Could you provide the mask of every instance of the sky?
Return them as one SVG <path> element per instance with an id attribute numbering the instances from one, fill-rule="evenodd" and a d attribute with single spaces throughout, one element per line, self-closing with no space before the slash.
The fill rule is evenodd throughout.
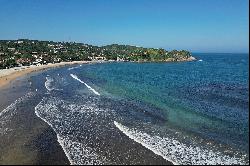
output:
<path id="1" fill-rule="evenodd" d="M 183 49 L 194 52 L 223 52 L 227 53 L 248 52 L 249 48 L 249 0 L 0 0 L 0 40 L 19 39 L 19 38 L 43 40 L 64 41 L 79 42 L 101 46 L 114 43 L 121 44 L 126 44 L 147 47 L 164 48 L 168 50 L 179 49 Z"/>

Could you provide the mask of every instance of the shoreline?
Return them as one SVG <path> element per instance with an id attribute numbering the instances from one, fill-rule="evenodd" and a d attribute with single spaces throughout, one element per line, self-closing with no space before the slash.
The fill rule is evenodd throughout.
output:
<path id="1" fill-rule="evenodd" d="M 0 89 L 6 86 L 12 81 L 20 77 L 30 73 L 48 69 L 51 68 L 61 67 L 64 66 L 78 64 L 87 64 L 96 63 L 115 62 L 124 62 L 122 61 L 73 61 L 71 62 L 67 62 L 53 63 L 55 64 L 50 63 L 45 65 L 37 66 L 33 65 L 29 66 L 16 67 L 7 69 L 0 69 Z M 197 60 L 197 59 L 191 56 L 191 57 L 185 60 L 175 61 L 158 61 L 160 62 L 166 63 L 173 62 L 184 62 L 193 61 Z M 133 61 L 136 63 L 144 63 L 157 62 L 157 61 Z M 132 60 L 131 62 L 133 62 Z"/>
<path id="2" fill-rule="evenodd" d="M 7 116 L 9 121 L 3 121 L 4 117 L 0 115 L 0 119 L 3 120 L 0 133 L 0 164 L 14 165 L 18 164 L 25 165 L 45 165 L 49 164 L 56 165 L 69 165 L 70 163 L 61 146 L 57 140 L 57 136 L 53 129 L 49 125 L 36 115 L 33 108 L 37 105 L 38 100 L 40 100 L 40 96 L 29 91 L 20 97 L 19 97 L 10 105 L 3 110 L 5 117 Z M 16 93 L 9 93 L 6 98 L 16 97 Z M 10 112 L 14 112 L 15 116 L 11 116 Z M 17 89 L 21 88 L 27 85 L 22 85 Z M 0 96 L 4 96 L 4 94 L 0 94 Z M 18 111 L 14 110 L 18 107 Z M 31 107 L 26 107 L 27 104 Z"/>
<path id="3" fill-rule="evenodd" d="M 21 73 L 20 77 L 24 78 L 25 82 L 17 80 L 12 80 L 14 81 L 10 83 L 12 87 L 14 83 L 14 89 L 8 86 L 0 92 L 11 92 L 6 94 L 4 93 L 0 93 L 0 97 L 12 99 L 18 97 L 14 105 L 19 110 L 15 114 L 10 120 L 8 124 L 2 126 L 7 129 L 6 134 L 2 135 L 0 134 L 0 164 L 35 164 L 39 165 L 54 164 L 71 165 L 75 163 L 73 162 L 69 156 L 69 154 L 64 147 L 60 137 L 54 129 L 51 124 L 41 117 L 39 115 L 36 110 L 34 112 L 34 108 L 41 102 L 43 96 L 36 92 L 37 95 L 25 98 L 26 99 L 22 101 L 23 95 L 18 95 L 14 92 L 29 86 L 27 83 L 26 75 Z M 161 156 L 156 156 L 152 159 L 159 164 L 172 164 L 168 161 L 165 161 Z M 49 67 L 45 65 L 41 68 L 37 69 L 36 66 L 34 70 L 26 72 L 27 74 L 33 71 L 41 71 L 47 69 Z M 97 63 L 102 63 L 100 62 L 79 62 L 74 64 L 80 64 L 84 63 L 88 64 Z M 146 155 L 148 153 L 154 154 L 150 150 L 146 149 L 141 152 L 148 152 L 142 154 Z M 55 65 L 50 68 L 59 66 L 64 67 L 64 64 L 60 64 Z M 29 68 L 15 72 L 23 72 L 29 69 Z M 136 146 L 143 149 L 142 145 L 138 144 Z M 10 70 L 9 72 L 6 76 L 12 75 Z M 28 92 L 33 93 L 30 88 Z M 11 111 L 16 111 L 12 107 Z M 126 141 L 131 141 L 128 137 Z M 66 63 L 70 65 L 73 63 Z M 126 138 L 125 134 L 123 138 Z"/>
<path id="4" fill-rule="evenodd" d="M 0 88 L 2 88 L 6 86 L 12 81 L 18 78 L 19 77 L 23 76 L 30 73 L 39 71 L 44 70 L 51 68 L 61 67 L 64 66 L 78 64 L 85 64 L 94 63 L 91 61 L 74 61 L 70 62 L 63 62 L 51 64 L 44 65 L 38 66 L 30 65 L 32 66 L 15 67 L 16 68 L 4 69 L 0 70 Z"/>

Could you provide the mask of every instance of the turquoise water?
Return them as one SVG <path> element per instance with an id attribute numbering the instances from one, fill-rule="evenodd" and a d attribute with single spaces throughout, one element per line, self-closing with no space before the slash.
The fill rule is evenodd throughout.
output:
<path id="1" fill-rule="evenodd" d="M 193 54 L 201 61 L 173 63 L 112 63 L 92 65 L 84 68 L 81 72 L 82 76 L 86 77 L 94 82 L 100 90 L 108 94 L 140 101 L 150 104 L 162 110 L 165 114 L 167 121 L 165 125 L 168 126 L 176 127 L 186 132 L 194 134 L 234 146 L 246 151 L 248 150 L 249 142 L 249 127 L 248 123 L 249 113 L 249 87 L 249 69 L 249 57 L 245 54 Z"/>
<path id="2" fill-rule="evenodd" d="M 80 65 L 51 70 L 31 77 L 32 87 L 36 94 L 41 96 L 41 102 L 35 107 L 36 115 L 50 125 L 56 133 L 59 141 L 72 164 L 167 164 L 165 160 L 170 161 L 175 164 L 249 164 L 249 143 L 249 68 L 249 54 L 193 54 L 199 60 L 191 62 L 161 63 L 140 63 L 120 62 Z"/>

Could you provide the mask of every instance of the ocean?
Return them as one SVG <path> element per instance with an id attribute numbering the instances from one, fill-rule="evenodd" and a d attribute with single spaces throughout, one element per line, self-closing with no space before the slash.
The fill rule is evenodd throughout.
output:
<path id="1" fill-rule="evenodd" d="M 190 62 L 152 63 L 117 62 L 77 65 L 50 70 L 31 75 L 29 79 L 29 91 L 26 96 L 18 99 L 0 113 L 0 122 L 9 121 L 8 118 L 15 116 L 12 110 L 18 111 L 18 105 L 29 98 L 33 98 L 34 107 L 30 104 L 25 107 L 32 107 L 36 115 L 50 126 L 56 134 L 58 141 L 71 164 L 166 164 L 170 163 L 175 164 L 249 164 L 249 58 L 249 54 L 213 54 L 197 53 L 192 55 L 199 60 Z M 7 134 L 12 130 L 1 126 L 1 134 Z"/>

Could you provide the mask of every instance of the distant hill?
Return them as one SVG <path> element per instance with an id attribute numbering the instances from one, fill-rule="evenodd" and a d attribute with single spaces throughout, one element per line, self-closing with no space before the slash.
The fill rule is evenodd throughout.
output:
<path id="1" fill-rule="evenodd" d="M 196 60 L 191 55 L 191 53 L 185 50 L 178 51 L 176 50 L 168 51 L 164 49 L 146 48 L 134 46 L 126 45 L 122 45 L 114 44 L 100 47 L 81 43 L 69 42 L 62 42 L 44 41 L 24 39 L 20 39 L 16 40 L 0 40 L 0 68 L 8 68 L 16 66 L 29 65 L 35 65 L 51 63 L 57 63 L 63 61 L 79 61 L 84 60 L 88 61 L 99 60 L 127 61 L 142 62 L 162 62 L 183 61 L 187 61 Z"/>

